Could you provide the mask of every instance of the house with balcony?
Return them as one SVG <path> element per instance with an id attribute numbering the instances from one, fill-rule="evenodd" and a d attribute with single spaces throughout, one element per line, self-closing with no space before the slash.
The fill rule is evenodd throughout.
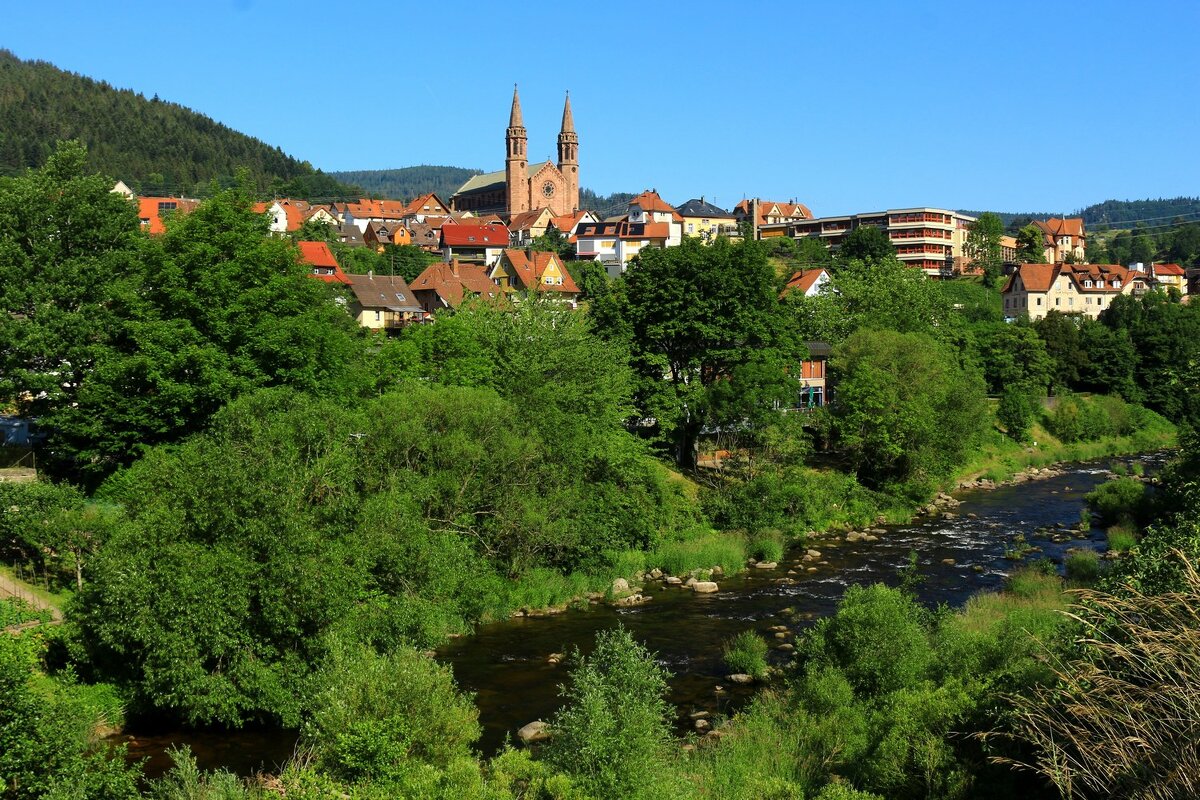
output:
<path id="1" fill-rule="evenodd" d="M 1119 295 L 1140 295 L 1150 288 L 1147 278 L 1143 273 L 1118 265 L 1076 264 L 1019 264 L 1009 277 L 1002 289 L 1003 305 L 1005 317 L 1011 319 L 1022 317 L 1035 321 L 1043 318 L 1051 311 L 1097 318 Z"/>
<path id="2" fill-rule="evenodd" d="M 1149 277 L 1153 286 L 1165 291 L 1174 289 L 1181 295 L 1186 296 L 1188 292 L 1188 284 L 1186 278 L 1186 270 L 1178 264 L 1168 263 L 1164 264 L 1150 264 Z"/>
<path id="3" fill-rule="evenodd" d="M 604 265 L 610 277 L 618 277 L 623 274 L 631 260 L 647 247 L 667 247 L 671 237 L 671 225 L 664 222 L 644 222 L 636 223 L 625 220 L 581 224 L 576 235 L 576 254 L 579 259 L 599 261 Z"/>
<path id="4" fill-rule="evenodd" d="M 681 243 L 683 234 L 683 219 L 676 209 L 664 201 L 655 190 L 647 190 L 630 200 L 628 207 L 627 219 L 631 224 L 658 224 L 667 226 L 668 235 L 666 246 L 677 246 Z"/>

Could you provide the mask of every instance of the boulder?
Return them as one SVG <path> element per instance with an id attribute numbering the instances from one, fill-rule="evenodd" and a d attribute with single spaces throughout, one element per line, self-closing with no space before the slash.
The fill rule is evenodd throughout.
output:
<path id="1" fill-rule="evenodd" d="M 693 576 L 688 578 L 688 579 L 683 585 L 689 588 L 693 586 L 697 583 L 697 579 Z"/>
<path id="2" fill-rule="evenodd" d="M 742 673 L 737 673 L 726 676 L 726 678 L 729 682 L 744 685 L 753 683 L 755 679 L 751 675 Z"/>
<path id="3" fill-rule="evenodd" d="M 658 568 L 653 568 L 648 574 L 650 578 L 656 580 L 662 578 L 663 574 L 662 570 Z"/>
<path id="4" fill-rule="evenodd" d="M 714 593 L 719 590 L 718 583 L 711 581 L 696 581 L 691 584 L 692 590 L 697 593 Z"/>
<path id="5" fill-rule="evenodd" d="M 638 593 L 637 593 L 613 600 L 612 605 L 616 607 L 630 607 L 640 605 L 648 601 L 652 598 Z"/>
<path id="6" fill-rule="evenodd" d="M 793 644 L 785 642 L 778 645 L 777 649 L 782 651 L 789 652 L 793 651 L 795 649 Z"/>
<path id="7" fill-rule="evenodd" d="M 818 559 L 822 555 L 820 551 L 813 549 L 806 549 L 806 555 L 814 559 Z"/>
<path id="8" fill-rule="evenodd" d="M 771 570 L 778 568 L 777 562 L 769 561 L 760 561 L 754 565 L 756 569 Z"/>
<path id="9" fill-rule="evenodd" d="M 565 658 L 565 654 L 561 653 L 551 653 L 547 658 L 547 663 L 555 666 L 559 665 Z"/>
<path id="10" fill-rule="evenodd" d="M 701 718 L 694 721 L 694 727 L 697 732 L 704 733 L 711 729 L 711 723 L 706 719 Z"/>
<path id="11" fill-rule="evenodd" d="M 667 585 L 677 586 L 682 584 L 683 582 L 681 578 L 674 576 L 667 576 L 664 580 Z"/>
<path id="12" fill-rule="evenodd" d="M 518 738 L 525 744 L 529 744 L 549 739 L 551 735 L 548 724 L 540 719 L 527 724 L 518 730 Z"/>
<path id="13" fill-rule="evenodd" d="M 724 572 L 723 568 L 719 564 L 711 569 L 711 577 L 724 577 Z"/>
<path id="14" fill-rule="evenodd" d="M 612 595 L 618 595 L 627 593 L 631 590 L 628 581 L 624 578 L 617 578 L 612 582 L 611 591 Z"/>
<path id="15" fill-rule="evenodd" d="M 951 558 L 944 558 L 941 562 L 942 564 L 952 566 L 956 564 L 955 559 Z"/>

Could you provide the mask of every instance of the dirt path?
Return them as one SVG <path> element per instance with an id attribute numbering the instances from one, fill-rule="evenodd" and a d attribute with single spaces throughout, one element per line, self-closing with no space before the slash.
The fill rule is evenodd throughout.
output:
<path id="1" fill-rule="evenodd" d="M 39 610 L 48 610 L 52 617 L 52 624 L 62 623 L 62 614 L 61 609 L 32 591 L 30 587 L 18 580 L 12 578 L 6 574 L 0 572 L 0 598 L 12 597 L 23 601 Z M 41 623 L 33 622 L 8 628 L 4 630 L 16 631 L 35 626 Z"/>

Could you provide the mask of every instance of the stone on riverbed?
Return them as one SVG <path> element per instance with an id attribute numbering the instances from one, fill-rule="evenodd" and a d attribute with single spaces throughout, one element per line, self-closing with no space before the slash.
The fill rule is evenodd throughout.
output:
<path id="1" fill-rule="evenodd" d="M 822 555 L 820 551 L 813 549 L 806 549 L 806 555 L 814 559 L 819 559 Z"/>
<path id="2" fill-rule="evenodd" d="M 656 580 L 662 578 L 663 574 L 662 570 L 658 568 L 653 568 L 648 574 L 649 578 Z"/>
<path id="3" fill-rule="evenodd" d="M 719 590 L 718 583 L 711 581 L 696 581 L 691 584 L 692 590 L 697 593 L 714 593 Z"/>
<path id="4" fill-rule="evenodd" d="M 756 569 L 772 570 L 777 568 L 778 565 L 777 562 L 769 561 L 760 561 L 754 565 Z"/>
<path id="5" fill-rule="evenodd" d="M 730 682 L 744 685 L 753 683 L 754 679 L 752 675 L 741 673 L 726 675 L 726 679 Z"/>
<path id="6" fill-rule="evenodd" d="M 617 578 L 612 582 L 611 591 L 613 595 L 618 595 L 630 592 L 630 587 L 628 581 L 624 578 Z"/>
<path id="7" fill-rule="evenodd" d="M 683 582 L 681 578 L 674 576 L 667 576 L 665 579 L 665 583 L 668 585 L 677 586 L 682 584 Z"/>
<path id="8" fill-rule="evenodd" d="M 628 596 L 613 600 L 612 605 L 616 607 L 631 607 L 640 605 L 645 603 L 652 599 L 651 597 L 642 595 L 639 592 Z"/>
<path id="9" fill-rule="evenodd" d="M 551 733 L 547 722 L 537 720 L 527 724 L 518 730 L 518 738 L 525 744 L 529 744 L 550 739 Z"/>

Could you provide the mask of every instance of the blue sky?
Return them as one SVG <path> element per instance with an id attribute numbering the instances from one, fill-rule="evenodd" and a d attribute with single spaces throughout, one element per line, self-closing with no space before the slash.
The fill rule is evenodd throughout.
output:
<path id="1" fill-rule="evenodd" d="M 701 194 L 727 208 L 748 195 L 805 202 L 818 216 L 917 205 L 1010 211 L 1068 212 L 1102 200 L 1200 194 L 1200 87 L 1194 53 L 1200 40 L 1200 1 L 1097 2 L 717 3 L 324 3 L 235 0 L 56 3 L 52 15 L 38 3 L 7 5 L 0 47 L 145 94 L 182 103 L 326 170 L 391 168 L 425 163 L 500 169 L 512 84 L 520 85 L 531 160 L 553 156 L 565 89 L 570 90 L 580 141 L 581 183 L 601 193 L 656 188 L 672 204 Z M 507 42 L 526 45 L 520 55 L 506 59 Z"/>

